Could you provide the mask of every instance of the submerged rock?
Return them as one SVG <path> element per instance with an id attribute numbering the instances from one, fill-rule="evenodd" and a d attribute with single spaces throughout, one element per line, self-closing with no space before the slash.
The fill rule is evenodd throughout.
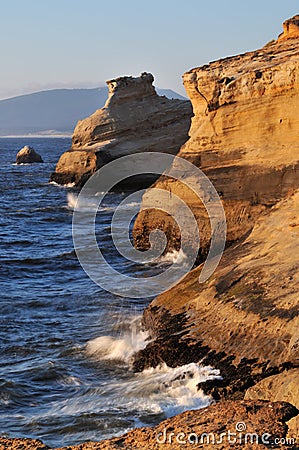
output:
<path id="1" fill-rule="evenodd" d="M 34 148 L 27 145 L 22 148 L 17 154 L 16 158 L 16 162 L 17 164 L 28 163 L 43 163 L 43 159 L 42 158 L 34 149 Z"/>
<path id="2" fill-rule="evenodd" d="M 74 183 L 81 187 L 95 171 L 107 163 L 119 157 L 140 152 L 164 152 L 172 154 L 176 154 L 181 146 L 188 138 L 188 132 L 190 125 L 192 113 L 191 102 L 158 96 L 153 85 L 153 76 L 149 73 L 144 73 L 139 77 L 121 77 L 107 82 L 109 90 L 109 96 L 104 107 L 85 119 L 78 122 L 73 134 L 71 150 L 63 154 L 58 161 L 55 171 L 51 176 L 51 180 L 61 184 Z M 148 185 L 154 178 L 143 175 L 139 181 L 144 182 Z"/>

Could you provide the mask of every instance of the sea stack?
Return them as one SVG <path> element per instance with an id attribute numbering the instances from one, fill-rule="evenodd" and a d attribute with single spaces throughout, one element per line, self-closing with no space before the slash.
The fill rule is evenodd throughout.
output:
<path id="1" fill-rule="evenodd" d="M 18 152 L 16 158 L 16 164 L 33 163 L 43 163 L 43 160 L 41 156 L 35 151 L 33 147 L 26 145 Z"/>
<path id="2" fill-rule="evenodd" d="M 61 184 L 74 183 L 78 186 L 82 186 L 91 175 L 99 168 L 111 161 L 122 156 L 142 152 L 164 152 L 172 154 L 176 154 L 183 143 L 187 141 L 192 114 L 191 103 L 187 100 L 170 99 L 158 95 L 153 85 L 154 77 L 149 73 L 143 73 L 138 77 L 125 76 L 107 82 L 109 95 L 104 107 L 85 119 L 78 122 L 72 138 L 72 148 L 61 156 L 54 172 L 51 176 L 51 180 Z"/>

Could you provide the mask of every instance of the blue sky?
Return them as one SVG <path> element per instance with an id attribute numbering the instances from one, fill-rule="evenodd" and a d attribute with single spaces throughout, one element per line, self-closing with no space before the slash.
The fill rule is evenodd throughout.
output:
<path id="1" fill-rule="evenodd" d="M 281 33 L 281 24 L 287 18 L 299 13 L 298 0 L 252 0 L 248 1 L 234 0 L 219 1 L 181 0 L 153 0 L 147 1 L 121 0 L 1 0 L 0 17 L 1 67 L 0 76 L 0 98 L 43 89 L 58 87 L 94 87 L 102 84 L 108 79 L 123 75 L 138 75 L 144 71 L 151 71 L 155 77 L 155 84 L 161 88 L 171 88 L 183 94 L 181 77 L 184 72 L 218 58 L 258 48 Z"/>

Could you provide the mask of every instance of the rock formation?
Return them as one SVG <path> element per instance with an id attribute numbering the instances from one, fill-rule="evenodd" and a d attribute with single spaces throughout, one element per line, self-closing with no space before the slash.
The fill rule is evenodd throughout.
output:
<path id="1" fill-rule="evenodd" d="M 243 398 L 247 389 L 247 398 L 291 401 L 298 404 L 299 322 L 298 292 L 299 288 L 299 262 L 296 250 L 299 246 L 299 178 L 298 174 L 299 146 L 297 138 L 299 130 L 299 38 L 296 31 L 297 16 L 284 23 L 284 36 L 257 51 L 221 60 L 184 74 L 184 84 L 192 102 L 194 114 L 188 142 L 181 148 L 179 155 L 200 168 L 212 181 L 219 193 L 226 213 L 228 246 L 216 271 L 205 283 L 199 284 L 198 279 L 203 266 L 197 267 L 174 287 L 157 297 L 146 310 L 143 317 L 144 327 L 151 333 L 152 341 L 135 356 L 135 371 L 158 365 L 164 360 L 170 367 L 198 361 L 219 368 L 223 380 L 203 383 L 202 388 L 218 400 L 226 398 Z M 144 249 L 149 246 L 148 237 L 151 230 L 161 228 L 168 238 L 168 249 L 180 247 L 180 231 L 170 216 L 146 207 L 150 195 L 150 190 L 144 195 L 142 208 L 134 225 L 135 246 Z M 162 176 L 153 186 L 168 191 L 170 195 L 177 194 L 194 212 L 200 233 L 201 259 L 205 256 L 209 245 L 210 235 L 209 219 L 204 207 L 190 189 L 176 180 Z M 298 422 L 294 419 L 289 429 L 295 430 Z M 188 173 L 184 173 L 184 183 L 188 182 Z"/>
<path id="2" fill-rule="evenodd" d="M 299 279 L 299 214 L 298 140 L 299 122 L 299 41 L 297 32 L 298 20 L 298 16 L 284 23 L 284 34 L 260 50 L 221 60 L 184 74 L 184 83 L 192 101 L 194 113 L 189 140 L 181 149 L 179 155 L 202 169 L 213 182 L 221 196 L 227 217 L 229 244 L 216 271 L 206 282 L 199 284 L 198 280 L 203 265 L 194 269 L 175 286 L 157 297 L 144 312 L 143 323 L 152 338 L 144 349 L 135 354 L 133 364 L 136 371 L 165 362 L 172 367 L 194 362 L 219 368 L 222 379 L 209 381 L 199 384 L 204 392 L 213 396 L 217 403 L 198 411 L 189 411 L 169 419 L 152 428 L 135 429 L 122 436 L 100 442 L 81 444 L 72 448 L 77 450 L 100 449 L 178 449 L 195 446 L 174 442 L 157 443 L 157 435 L 162 441 L 165 429 L 182 440 L 186 434 L 219 433 L 235 432 L 237 423 L 245 424 L 246 432 L 261 435 L 268 433 L 266 439 L 276 437 L 280 440 L 270 448 L 298 449 L 298 424 L 299 310 L 298 301 Z M 168 215 L 151 210 L 142 210 L 136 220 L 134 233 L 137 246 L 147 248 L 149 231 L 158 227 L 166 232 L 171 248 L 180 246 L 179 231 Z M 206 212 L 189 188 L 172 179 L 162 176 L 154 185 L 177 194 L 193 209 L 201 231 L 201 251 L 203 256 L 209 244 L 209 227 Z M 84 166 L 85 153 L 93 156 L 86 166 L 94 170 L 98 163 L 98 150 L 88 151 L 84 148 L 77 164 Z M 111 96 L 106 103 L 117 101 L 118 82 L 122 93 L 126 93 L 122 79 L 111 82 Z M 269 445 L 260 440 L 259 444 L 243 442 L 232 445 L 238 449 L 267 449 Z M 16 440 L 1 438 L 0 449 L 21 448 Z M 233 448 L 231 443 L 216 445 L 210 442 L 196 445 L 202 449 Z M 143 83 L 130 79 L 133 84 L 146 91 L 146 101 L 155 96 L 151 89 L 142 87 Z M 90 125 L 88 142 L 95 141 L 96 126 Z M 44 448 L 40 442 L 35 442 L 29 449 L 35 450 Z M 150 191 L 144 197 L 143 208 L 145 208 Z M 130 94 L 122 95 L 124 106 Z M 107 125 L 108 150 L 111 144 Z M 184 181 L 188 180 L 188 173 L 184 173 Z"/>
<path id="3" fill-rule="evenodd" d="M 255 400 L 259 399 L 277 401 L 285 401 L 291 403 L 298 409 L 299 407 L 299 392 L 298 388 L 299 372 L 299 367 L 277 375 L 274 375 L 263 380 L 247 390 L 245 396 L 245 400 Z M 289 436 L 295 436 L 299 437 L 299 416 L 297 415 L 288 422 L 288 432 Z"/>
<path id="4" fill-rule="evenodd" d="M 104 108 L 98 110 L 91 116 L 83 120 L 79 121 L 74 131 L 71 150 L 65 153 L 60 157 L 55 171 L 50 178 L 60 184 L 73 182 L 80 186 L 100 167 L 112 160 L 121 156 L 139 152 L 164 152 L 174 154 L 178 152 L 181 145 L 187 140 L 192 112 L 190 101 L 173 100 L 158 96 L 153 85 L 153 75 L 144 72 L 140 77 L 122 77 L 107 82 L 109 90 L 109 96 Z"/>
<path id="5" fill-rule="evenodd" d="M 16 162 L 17 164 L 28 163 L 43 163 L 43 159 L 42 158 L 33 148 L 29 146 L 25 146 L 18 152 L 16 158 Z"/>
<path id="6" fill-rule="evenodd" d="M 298 38 L 299 36 L 299 15 L 297 15 L 292 18 L 287 20 L 283 23 L 283 33 L 279 36 L 279 40 L 282 40 L 292 38 Z"/>
<path id="7" fill-rule="evenodd" d="M 205 384 L 205 390 L 216 398 L 243 395 L 245 390 L 263 378 L 280 372 L 287 368 L 296 367 L 299 361 L 299 311 L 298 302 L 299 280 L 299 262 L 297 253 L 294 249 L 299 248 L 299 190 L 295 194 L 284 200 L 262 215 L 247 238 L 226 249 L 219 266 L 211 278 L 201 285 L 198 280 L 202 266 L 195 269 L 173 288 L 157 297 L 145 311 L 143 320 L 145 327 L 155 339 L 135 356 L 135 370 L 141 370 L 149 366 L 155 366 L 164 360 L 170 367 L 199 361 L 203 364 L 210 364 L 220 370 L 223 380 Z"/>
<path id="8" fill-rule="evenodd" d="M 194 114 L 190 131 L 190 138 L 177 155 L 194 163 L 210 178 L 221 197 L 225 209 L 227 224 L 227 243 L 233 242 L 245 235 L 252 227 L 261 212 L 281 199 L 292 189 L 299 186 L 298 166 L 299 154 L 298 132 L 299 128 L 299 39 L 294 31 L 297 18 L 286 22 L 290 33 L 287 38 L 269 44 L 262 49 L 237 56 L 226 58 L 192 70 L 184 74 L 184 85 L 192 103 Z M 134 228 L 135 247 L 145 249 L 149 247 L 148 235 L 153 229 L 160 228 L 165 232 L 168 239 L 168 248 L 178 248 L 180 244 L 180 234 L 171 217 L 164 214 L 160 211 L 147 210 L 147 195 L 145 195 L 141 211 L 137 218 Z M 205 208 L 198 202 L 198 198 L 184 185 L 189 181 L 186 175 L 183 183 L 162 176 L 155 184 L 156 188 L 164 189 L 179 196 L 192 209 L 197 220 L 200 234 L 202 255 L 206 253 L 210 237 L 210 223 Z"/>
<path id="9" fill-rule="evenodd" d="M 211 450 L 215 448 L 224 450 L 233 448 L 251 450 L 267 450 L 270 444 L 278 443 L 272 448 L 289 450 L 297 447 L 286 440 L 287 434 L 287 421 L 299 413 L 296 408 L 285 402 L 241 401 L 226 401 L 195 411 L 188 411 L 166 420 L 154 427 L 148 427 L 138 428 L 129 432 L 122 436 L 100 442 L 89 442 L 74 446 L 65 447 L 57 450 L 116 450 L 120 449 L 133 450 L 158 450 L 162 448 L 166 450 L 179 450 L 183 448 L 199 448 Z M 19 450 L 48 450 L 40 441 L 25 439 L 16 439 L 0 438 L 0 449 Z"/>

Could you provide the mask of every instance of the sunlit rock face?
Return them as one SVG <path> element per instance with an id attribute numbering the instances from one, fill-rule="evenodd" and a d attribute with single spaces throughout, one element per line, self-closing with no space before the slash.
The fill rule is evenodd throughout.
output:
<path id="1" fill-rule="evenodd" d="M 158 95 L 153 85 L 154 77 L 149 73 L 144 73 L 139 77 L 122 77 L 108 81 L 109 95 L 104 107 L 98 110 L 89 117 L 78 122 L 73 134 L 71 150 L 63 154 L 59 160 L 54 174 L 52 174 L 52 180 L 62 184 L 73 182 L 80 186 L 99 168 L 108 162 L 120 157 L 140 152 L 161 152 L 176 154 L 183 143 L 187 141 L 192 113 L 191 103 L 187 100 L 170 99 Z M 148 185 L 153 177 L 146 181 Z"/>
<path id="2" fill-rule="evenodd" d="M 298 166 L 299 144 L 298 138 L 299 126 L 299 53 L 298 16 L 284 23 L 284 33 L 279 39 L 268 44 L 260 50 L 222 59 L 189 71 L 183 75 L 185 88 L 192 103 L 194 115 L 189 133 L 190 138 L 177 155 L 192 162 L 210 178 L 221 197 L 226 214 L 227 226 L 227 242 L 233 242 L 243 236 L 251 229 L 261 212 L 281 199 L 292 189 L 299 186 Z M 136 220 L 134 230 L 135 246 L 141 249 L 149 248 L 148 236 L 152 229 L 159 228 L 166 233 L 168 240 L 168 249 L 180 247 L 180 233 L 172 218 L 158 211 L 146 210 L 148 194 L 144 196 L 142 209 Z M 191 207 L 197 220 L 200 233 L 202 256 L 206 253 L 210 238 L 210 223 L 205 209 L 190 189 L 186 188 L 189 176 L 185 176 L 183 185 L 175 180 L 162 177 L 155 183 L 155 187 L 177 194 Z"/>

